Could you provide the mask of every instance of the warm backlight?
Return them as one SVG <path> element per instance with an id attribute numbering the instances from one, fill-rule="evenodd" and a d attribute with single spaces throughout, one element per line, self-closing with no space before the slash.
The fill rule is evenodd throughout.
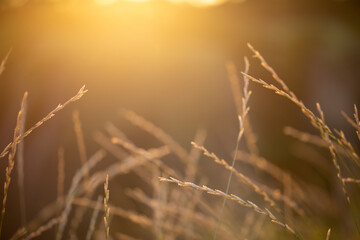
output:
<path id="1" fill-rule="evenodd" d="M 211 6 L 218 5 L 226 1 L 227 0 L 164 0 L 166 1 L 178 4 L 183 4 L 183 3 L 201 7 L 207 6 Z M 96 3 L 100 5 L 110 5 L 116 3 L 120 1 L 137 2 L 148 2 L 153 0 L 94 0 L 95 2 Z"/>

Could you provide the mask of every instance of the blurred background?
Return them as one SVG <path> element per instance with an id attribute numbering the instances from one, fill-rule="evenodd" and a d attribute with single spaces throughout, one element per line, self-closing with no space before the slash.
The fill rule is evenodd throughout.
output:
<path id="1" fill-rule="evenodd" d="M 306 0 L 256 0 L 238 1 L 216 0 L 44 0 L 3 0 L 0 4 L 0 60 L 12 49 L 4 72 L 0 77 L 0 145 L 3 149 L 11 140 L 22 95 L 26 91 L 30 92 L 26 128 L 30 127 L 55 107 L 72 96 L 85 84 L 89 92 L 79 101 L 69 106 L 48 122 L 31 134 L 25 141 L 25 176 L 28 219 L 35 215 L 42 207 L 56 198 L 57 151 L 60 146 L 65 148 L 66 170 L 66 187 L 70 184 L 72 175 L 80 165 L 72 118 L 73 110 L 78 109 L 80 113 L 88 154 L 94 153 L 99 147 L 93 139 L 93 132 L 104 129 L 104 124 L 111 122 L 127 134 L 130 139 L 145 148 L 158 146 L 152 138 L 130 125 L 119 116 L 120 110 L 129 108 L 162 128 L 188 150 L 197 129 L 204 128 L 208 131 L 205 146 L 226 159 L 230 159 L 235 146 L 238 127 L 235 107 L 225 65 L 229 61 L 233 61 L 241 72 L 244 68 L 243 56 L 250 58 L 250 74 L 271 82 L 271 75 L 264 71 L 247 46 L 248 41 L 257 49 L 304 103 L 314 110 L 316 101 L 320 103 L 330 126 L 345 130 L 350 141 L 356 137 L 340 112 L 353 113 L 353 104 L 360 103 L 360 5 L 360 1 Z M 294 175 L 324 184 L 322 173 L 307 166 L 301 161 L 303 149 L 295 140 L 283 134 L 283 127 L 289 125 L 301 130 L 316 133 L 301 112 L 286 100 L 250 82 L 252 93 L 250 114 L 252 127 L 257 136 L 260 154 Z M 19 226 L 17 191 L 15 184 L 10 189 L 6 224 L 4 228 L 4 236 L 11 236 Z M 209 178 L 219 171 L 219 167 L 207 160 L 200 160 L 201 173 Z M 224 171 L 216 175 L 221 179 L 211 185 L 224 190 L 228 172 Z M 329 215 L 326 221 L 333 223 L 341 221 L 336 212 Z M 0 178 L 3 182 L 7 161 L 2 159 Z M 329 160 L 327 151 L 318 153 Z M 124 184 L 118 183 L 112 187 L 121 189 Z M 128 178 L 121 178 L 127 184 Z"/>

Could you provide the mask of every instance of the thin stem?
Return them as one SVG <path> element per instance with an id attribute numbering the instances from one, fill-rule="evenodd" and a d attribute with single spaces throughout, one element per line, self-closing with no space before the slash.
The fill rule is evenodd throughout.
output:
<path id="1" fill-rule="evenodd" d="M 239 123 L 239 132 L 237 138 L 234 156 L 232 162 L 231 169 L 233 169 L 235 164 L 236 159 L 239 145 L 241 139 L 244 132 L 244 122 L 247 115 L 249 111 L 248 102 L 251 95 L 251 91 L 248 90 L 249 80 L 246 76 L 243 76 L 243 80 L 244 84 L 243 88 L 242 109 L 242 113 L 241 115 L 242 116 L 238 115 Z M 219 228 L 220 227 L 226 202 L 226 198 L 224 198 L 224 199 L 216 228 L 213 239 L 216 240 L 217 235 Z M 230 171 L 226 189 L 226 194 L 228 194 L 230 186 L 233 173 L 233 171 Z M 233 74 L 236 72 L 233 64 L 229 63 L 228 66 L 228 70 L 229 74 Z M 249 63 L 247 58 L 245 56 L 244 60 L 245 64 L 245 72 L 247 73 L 249 69 Z"/>
<path id="2" fill-rule="evenodd" d="M 226 200 L 228 199 L 224 198 L 221 211 L 219 217 L 217 225 L 213 239 L 216 240 L 217 235 L 219 228 L 220 227 L 226 202 Z M 238 150 L 239 143 L 241 139 L 241 131 L 239 131 L 239 133 L 236 144 L 234 156 L 232 163 L 232 168 L 234 168 L 236 158 Z M 230 171 L 230 172 L 227 184 L 226 190 L 226 194 L 228 194 L 230 186 L 233 173 L 233 171 Z"/>

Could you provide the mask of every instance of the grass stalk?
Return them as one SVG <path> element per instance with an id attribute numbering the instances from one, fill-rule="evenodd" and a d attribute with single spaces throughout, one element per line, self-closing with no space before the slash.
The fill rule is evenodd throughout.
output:
<path id="1" fill-rule="evenodd" d="M 251 209 L 258 213 L 266 216 L 274 223 L 285 229 L 288 232 L 298 239 L 302 239 L 302 237 L 292 228 L 288 225 L 289 224 L 284 223 L 277 218 L 266 208 L 263 209 L 254 203 L 248 200 L 244 200 L 236 195 L 232 194 L 228 194 L 222 191 L 215 189 L 210 188 L 204 185 L 200 186 L 195 184 L 191 182 L 184 182 L 180 180 L 176 179 L 172 177 L 166 178 L 160 177 L 159 180 L 163 182 L 174 183 L 182 187 L 188 187 L 196 190 L 203 191 L 209 194 L 215 195 L 223 198 L 231 200 L 243 206 Z"/>
<path id="2" fill-rule="evenodd" d="M 78 187 L 81 181 L 85 175 L 87 171 L 94 167 L 94 166 L 104 158 L 106 154 L 104 150 L 99 150 L 87 161 L 86 165 L 82 166 L 73 177 L 71 185 L 66 198 L 64 210 L 62 212 L 60 219 L 59 227 L 56 236 L 56 240 L 61 240 L 63 235 L 64 230 L 67 223 L 70 212 L 72 208 L 72 203 L 76 195 Z"/>
<path id="3" fill-rule="evenodd" d="M 91 240 L 92 237 L 95 229 L 96 221 L 98 217 L 99 212 L 101 204 L 101 196 L 99 196 L 96 202 L 96 207 L 94 208 L 93 213 L 91 218 L 90 223 L 87 234 L 86 235 L 86 240 Z"/>
<path id="4" fill-rule="evenodd" d="M 0 77 L 2 74 L 5 70 L 5 66 L 12 51 L 12 50 L 11 48 L 3 59 L 0 64 Z"/>
<path id="5" fill-rule="evenodd" d="M 110 239 L 109 238 L 109 228 L 110 230 L 109 223 L 109 215 L 110 211 L 109 204 L 109 190 L 108 185 L 109 177 L 107 174 L 106 179 L 106 180 L 104 184 L 104 210 L 105 214 L 104 216 L 104 220 L 106 235 L 106 240 Z"/>
<path id="6" fill-rule="evenodd" d="M 83 167 L 86 164 L 87 158 L 86 146 L 85 145 L 84 136 L 82 128 L 82 126 L 78 110 L 74 110 L 72 115 L 73 119 L 74 129 L 76 137 L 78 148 L 79 150 L 80 160 Z M 88 171 L 85 175 L 85 179 L 84 183 L 85 185 L 87 180 L 88 182 L 89 177 L 89 173 Z"/>
<path id="7" fill-rule="evenodd" d="M 13 138 L 14 140 L 12 144 L 11 143 L 10 152 L 8 158 L 8 165 L 6 169 L 5 177 L 4 190 L 3 189 L 4 194 L 2 204 L 2 208 L 0 220 L 0 238 L 1 240 L 2 228 L 3 224 L 5 215 L 7 199 L 8 195 L 8 191 L 11 181 L 11 174 L 15 163 L 14 160 L 17 148 L 18 141 L 17 143 L 16 139 L 18 138 L 20 132 L 20 128 L 25 107 L 27 99 L 28 94 L 29 93 L 25 92 L 22 100 L 20 109 L 17 116 L 17 120 L 15 130 L 14 128 L 14 133 Z"/>
<path id="8" fill-rule="evenodd" d="M 24 141 L 22 141 L 18 143 L 17 157 L 17 162 L 18 182 L 19 193 L 20 209 L 22 227 L 26 225 L 26 200 L 24 186 Z M 21 120 L 20 124 L 19 135 L 23 135 L 24 134 L 25 126 L 27 111 L 27 102 L 25 102 L 25 103 Z"/>
<path id="9" fill-rule="evenodd" d="M 1 153 L 0 155 L 0 159 L 6 156 L 7 153 L 12 149 L 12 145 L 15 143 L 17 144 L 29 135 L 30 133 L 55 116 L 55 114 L 64 108 L 69 104 L 78 100 L 89 90 L 85 89 L 85 84 L 78 92 L 78 93 L 64 103 L 59 105 L 49 113 L 42 119 L 35 124 L 30 128 L 23 134 L 16 137 L 12 142 L 7 145 Z"/>
<path id="10" fill-rule="evenodd" d="M 248 90 L 248 87 L 249 81 L 245 76 L 244 79 L 243 95 L 242 102 L 242 116 L 238 115 L 239 123 L 239 130 L 236 143 L 235 152 L 232 162 L 231 168 L 233 169 L 235 165 L 236 160 L 236 156 L 239 146 L 239 144 L 244 132 L 244 122 L 249 111 L 248 102 L 251 95 L 251 91 Z M 219 215 L 218 222 L 213 238 L 215 240 L 216 240 L 218 231 L 221 224 L 221 222 L 226 202 L 226 198 L 224 198 L 221 210 Z M 229 191 L 233 173 L 233 171 L 230 171 L 227 183 L 226 190 L 226 195 Z M 248 72 L 249 67 L 249 63 L 247 59 L 248 58 L 244 58 L 245 62 L 245 72 Z"/>

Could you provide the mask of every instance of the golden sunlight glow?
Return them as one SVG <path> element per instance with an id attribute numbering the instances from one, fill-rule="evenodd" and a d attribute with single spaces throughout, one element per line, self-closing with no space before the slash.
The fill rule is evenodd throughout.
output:
<path id="1" fill-rule="evenodd" d="M 225 2 L 227 0 L 164 0 L 166 1 L 177 4 L 188 4 L 199 7 L 213 6 L 221 4 Z M 100 5 L 110 5 L 120 1 L 121 0 L 94 0 L 95 2 L 96 3 Z M 148 2 L 152 0 L 124 0 L 122 1 L 135 2 Z"/>
<path id="2" fill-rule="evenodd" d="M 123 1 L 134 2 L 148 2 L 152 0 L 125 0 Z"/>
<path id="3" fill-rule="evenodd" d="M 200 7 L 213 6 L 218 5 L 225 2 L 227 0 L 166 0 L 169 2 L 177 4 L 187 3 L 194 6 Z"/>
<path id="4" fill-rule="evenodd" d="M 211 6 L 218 5 L 225 2 L 225 0 L 188 0 L 187 2 L 192 5 L 197 6 Z"/>
<path id="5" fill-rule="evenodd" d="M 119 0 L 95 0 L 95 4 L 96 3 L 100 5 L 109 5 L 114 3 L 118 1 Z"/>
<path id="6" fill-rule="evenodd" d="M 11 0 L 10 3 L 11 6 L 14 7 L 20 7 L 24 5 L 29 1 L 27 0 Z"/>

